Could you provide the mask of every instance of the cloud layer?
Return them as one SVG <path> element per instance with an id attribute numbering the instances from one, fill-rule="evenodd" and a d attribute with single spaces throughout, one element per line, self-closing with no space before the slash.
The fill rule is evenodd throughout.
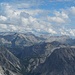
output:
<path id="1" fill-rule="evenodd" d="M 38 4 L 36 5 L 35 4 L 36 1 L 31 4 L 29 3 L 31 2 L 25 3 L 20 3 L 22 4 L 17 3 L 17 5 L 16 5 L 9 3 L 0 3 L 0 31 L 3 32 L 9 31 L 14 32 L 31 32 L 36 33 L 34 32 L 39 33 L 50 33 L 52 35 L 68 35 L 75 36 L 75 29 L 73 28 L 67 28 L 67 26 L 70 27 L 72 23 L 75 23 L 74 21 L 75 11 L 75 7 L 73 6 L 69 7 L 65 9 L 55 10 L 50 10 L 37 8 L 37 6 L 39 7 L 43 2 L 39 4 L 39 1 L 41 0 L 38 0 Z M 36 6 L 36 8 L 34 7 Z"/>

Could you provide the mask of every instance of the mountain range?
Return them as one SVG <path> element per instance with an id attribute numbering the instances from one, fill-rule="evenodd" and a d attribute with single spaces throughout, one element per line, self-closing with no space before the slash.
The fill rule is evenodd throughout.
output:
<path id="1" fill-rule="evenodd" d="M 7 32 L 0 32 L 0 75 L 75 75 L 75 39 L 74 39 L 69 36 L 64 35 L 62 36 L 50 36 L 49 34 L 47 35 L 40 35 L 40 36 L 30 33 L 23 33 Z"/>

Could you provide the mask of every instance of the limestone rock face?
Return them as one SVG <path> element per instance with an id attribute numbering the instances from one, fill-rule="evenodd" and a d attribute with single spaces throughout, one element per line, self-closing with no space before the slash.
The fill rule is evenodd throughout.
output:
<path id="1" fill-rule="evenodd" d="M 74 65 L 75 61 L 75 48 L 71 48 L 65 47 L 67 48 L 60 48 L 55 50 L 46 60 L 43 64 L 39 65 L 32 75 L 75 75 L 75 63 Z"/>
<path id="2" fill-rule="evenodd" d="M 16 57 L 10 52 L 5 48 L 4 47 L 0 47 L 0 75 L 21 75 L 20 71 L 21 73 L 21 69 L 20 66 L 21 66 L 18 58 Z"/>

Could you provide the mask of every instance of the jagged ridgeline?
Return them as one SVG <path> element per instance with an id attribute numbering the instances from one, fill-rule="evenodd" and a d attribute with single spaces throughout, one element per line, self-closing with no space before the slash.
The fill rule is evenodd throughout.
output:
<path id="1" fill-rule="evenodd" d="M 1 34 L 0 32 L 0 75 L 75 75 L 75 39 L 73 39 L 68 36 L 49 36 L 49 34 L 47 35 L 37 36 L 31 33 L 16 33 L 12 32 L 9 33 L 5 32 L 7 33 L 2 32 Z"/>

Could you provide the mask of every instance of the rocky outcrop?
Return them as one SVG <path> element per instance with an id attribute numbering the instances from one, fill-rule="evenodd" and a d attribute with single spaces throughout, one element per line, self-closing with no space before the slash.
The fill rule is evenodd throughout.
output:
<path id="1" fill-rule="evenodd" d="M 4 47 L 0 47 L 0 71 L 1 75 L 21 75 L 21 65 L 18 58 L 16 57 L 10 52 L 5 48 Z"/>

